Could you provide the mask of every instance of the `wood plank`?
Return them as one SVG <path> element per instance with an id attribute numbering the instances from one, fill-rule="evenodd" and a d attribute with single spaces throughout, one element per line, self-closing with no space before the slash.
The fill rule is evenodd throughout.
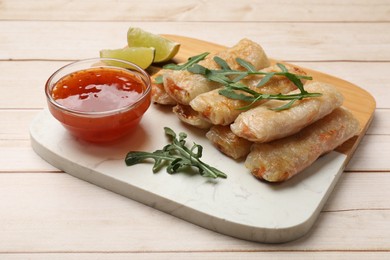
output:
<path id="1" fill-rule="evenodd" d="M 236 239 L 209 231 L 115 194 L 74 178 L 66 174 L 10 174 L 2 173 L 0 177 L 0 211 L 8 213 L 0 215 L 2 226 L 0 252 L 29 253 L 40 252 L 52 253 L 61 252 L 141 252 L 225 251 L 229 252 L 256 251 L 304 251 L 308 250 L 325 251 L 347 250 L 352 251 L 368 251 L 385 250 L 390 248 L 390 228 L 388 224 L 390 213 L 387 202 L 381 198 L 379 208 L 363 208 L 363 203 L 358 209 L 323 212 L 309 234 L 302 238 L 289 243 L 276 245 L 259 244 Z M 360 196 L 356 186 L 347 196 Z M 364 185 L 368 183 L 350 182 L 351 185 Z M 375 196 L 381 196 L 380 191 L 373 191 Z M 386 175 L 384 179 L 388 184 L 390 175 Z M 355 174 L 350 174 L 347 179 L 354 178 Z M 16 188 L 23 192 L 15 193 Z M 348 209 L 348 205 L 343 207 Z"/>
<path id="2" fill-rule="evenodd" d="M 389 161 L 390 147 L 388 144 L 384 144 L 390 141 L 390 136 L 386 135 L 366 135 L 362 140 L 350 161 L 345 169 L 347 171 L 390 171 L 389 164 L 387 161 Z"/>
<path id="3" fill-rule="evenodd" d="M 221 252 L 214 250 L 211 252 L 196 252 L 192 251 L 188 252 L 136 252 L 132 253 L 126 252 L 82 252 L 78 253 L 74 252 L 69 252 L 49 253 L 43 252 L 31 254 L 27 253 L 10 253 L 0 254 L 0 258 L 4 257 L 9 260 L 17 259 L 42 260 L 46 259 L 69 260 L 75 259 L 80 260 L 88 259 L 118 260 L 139 259 L 137 260 L 154 259 L 164 260 L 179 259 L 187 260 L 212 259 L 237 259 L 256 260 L 260 259 L 277 260 L 287 259 L 291 260 L 322 259 L 347 259 L 362 260 L 373 259 L 380 260 L 389 258 L 390 254 L 389 252 L 374 251 L 352 251 L 332 252 L 306 251 L 297 251 L 279 252 L 275 251 L 267 252 L 260 252 L 254 251 L 250 252 L 236 251 Z M 341 252 L 344 257 L 339 257 Z"/>
<path id="4" fill-rule="evenodd" d="M 386 62 L 349 62 L 339 61 L 337 62 L 292 62 L 295 64 L 306 68 L 310 68 L 348 81 L 364 89 L 372 94 L 375 98 L 377 104 L 377 108 L 390 108 L 390 103 L 388 100 L 388 91 L 386 82 L 388 81 L 385 71 L 390 71 L 390 63 Z"/>
<path id="5" fill-rule="evenodd" d="M 13 109 L 11 108 L 22 109 L 40 109 L 46 106 L 46 100 L 44 91 L 45 83 L 52 73 L 69 62 L 59 61 L 0 61 L 0 83 L 2 90 L 2 95 L 0 95 L 0 108 Z"/>
<path id="6" fill-rule="evenodd" d="M 323 209 L 323 212 L 354 211 L 357 210 L 386 210 L 390 209 L 390 200 L 388 199 L 390 195 L 390 191 L 387 187 L 389 185 L 386 180 L 390 179 L 390 172 L 371 172 L 367 173 L 357 172 L 345 172 L 341 177 Z"/>
<path id="7" fill-rule="evenodd" d="M 0 173 L 4 173 L 15 172 L 15 173 L 22 172 L 60 172 L 59 170 L 50 164 L 45 161 L 34 152 L 29 144 L 30 143 L 22 143 L 26 146 L 19 146 L 19 142 L 16 147 L 10 146 L 15 143 L 6 143 L 6 145 L 1 144 L 0 149 Z M 28 144 L 28 146 L 25 145 Z"/>
<path id="8" fill-rule="evenodd" d="M 318 22 L 327 21 L 377 21 L 381 22 L 388 21 L 390 8 L 387 0 L 346 0 L 342 1 L 326 0 L 321 1 L 299 0 L 291 2 L 280 0 L 271 1 L 259 0 L 226 1 L 222 0 L 203 1 L 195 0 L 186 1 L 174 0 L 165 1 L 151 0 L 144 0 L 141 5 L 137 2 L 131 2 L 123 0 L 113 2 L 109 0 L 81 1 L 51 0 L 40 1 L 4 0 L 1 5 L 0 16 L 3 20 L 72 20 L 82 21 L 86 20 L 113 21 L 206 21 L 220 22 L 233 21 L 239 22 L 256 21 L 266 22 L 271 21 L 314 21 Z M 223 11 L 215 11 L 220 9 L 223 5 Z"/>
<path id="9" fill-rule="evenodd" d="M 151 259 L 207 259 L 211 258 L 244 259 L 311 259 L 315 258 L 356 259 L 390 259 L 390 215 L 388 198 L 389 174 L 389 107 L 386 75 L 389 68 L 390 22 L 390 5 L 388 0 L 332 0 L 312 1 L 308 0 L 284 1 L 251 0 L 235 1 L 213 0 L 207 1 L 191 0 L 187 1 L 173 0 L 162 1 L 146 0 L 142 2 L 119 0 L 72 1 L 66 0 L 1 0 L 0 5 L 0 58 L 6 65 L 0 65 L 0 85 L 3 91 L 0 97 L 0 159 L 0 213 L 1 230 L 0 235 L 0 258 L 11 259 Z M 276 245 L 257 244 L 230 238 L 203 229 L 61 173 L 47 174 L 56 170 L 36 156 L 29 144 L 27 126 L 36 109 L 46 106 L 41 87 L 52 69 L 66 61 L 96 56 L 99 49 L 121 47 L 125 41 L 127 26 L 139 26 L 157 33 L 179 34 L 205 39 L 225 45 L 233 45 L 240 37 L 248 37 L 261 43 L 271 57 L 279 58 L 340 77 L 366 89 L 376 97 L 378 109 L 371 126 L 327 203 L 313 230 L 306 237 L 288 244 Z M 19 61 L 25 77 L 16 72 L 18 65 L 8 59 L 25 60 L 34 59 L 29 64 Z M 14 93 L 24 93 L 18 97 Z"/>
<path id="10" fill-rule="evenodd" d="M 137 26 L 154 33 L 171 34 L 181 35 L 206 40 L 228 46 L 233 45 L 242 38 L 247 37 L 261 44 L 270 57 L 290 61 L 327 61 L 331 60 L 342 61 L 390 61 L 390 53 L 388 49 L 390 42 L 389 27 L 387 23 L 261 23 L 252 22 L 242 23 L 227 22 L 223 23 L 189 22 L 178 23 L 162 22 L 84 22 L 40 21 L 27 22 L 21 21 L 2 21 L 0 25 L 0 59 L 6 60 L 13 59 L 46 59 L 73 60 L 98 56 L 98 50 L 108 48 L 118 48 L 126 45 L 126 33 L 129 26 Z"/>
<path id="11" fill-rule="evenodd" d="M 368 135 L 389 135 L 390 123 L 390 111 L 387 109 L 376 109 L 374 117 L 372 122 L 367 132 Z"/>
<path id="12" fill-rule="evenodd" d="M 29 140 L 29 126 L 34 117 L 39 113 L 39 110 L 0 110 L 0 122 L 2 122 L 2 125 L 0 133 L 0 140 L 11 140 L 15 141 L 19 140 Z"/>

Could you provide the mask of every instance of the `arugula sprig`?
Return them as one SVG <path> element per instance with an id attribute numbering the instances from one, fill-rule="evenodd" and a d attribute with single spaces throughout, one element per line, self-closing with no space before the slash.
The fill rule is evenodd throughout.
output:
<path id="1" fill-rule="evenodd" d="M 186 62 L 182 64 L 175 64 L 173 63 L 163 66 L 163 69 L 178 70 L 185 70 L 191 67 L 196 64 L 200 61 L 204 59 L 208 54 L 209 56 L 209 52 L 205 52 L 198 55 L 194 56 L 188 58 L 187 62 Z M 157 84 L 161 84 L 163 83 L 163 79 L 161 75 L 155 78 L 155 83 Z"/>
<path id="2" fill-rule="evenodd" d="M 322 95 L 321 93 L 310 93 L 304 90 L 299 93 L 295 94 L 265 94 L 257 92 L 249 88 L 243 84 L 237 83 L 233 83 L 235 84 L 230 84 L 226 86 L 222 89 L 218 93 L 231 99 L 242 100 L 250 103 L 246 106 L 244 106 L 237 109 L 241 110 L 245 110 L 249 109 L 257 102 L 261 100 L 286 100 L 284 101 L 290 100 L 289 102 L 281 106 L 275 108 L 271 108 L 271 110 L 278 111 L 288 109 L 298 100 L 305 98 L 314 97 L 318 97 Z M 247 95 L 243 94 L 242 92 L 247 93 Z M 240 90 L 241 92 L 236 92 Z"/>
<path id="3" fill-rule="evenodd" d="M 236 62 L 246 69 L 244 71 L 234 70 L 228 65 L 226 61 L 216 55 L 213 60 L 222 68 L 217 70 L 212 70 L 198 64 L 196 64 L 186 69 L 195 74 L 200 74 L 206 77 L 208 80 L 220 83 L 225 86 L 218 93 L 231 99 L 242 100 L 250 103 L 249 105 L 239 108 L 241 110 L 246 110 L 252 107 L 257 101 L 264 100 L 269 100 L 273 99 L 278 100 L 289 100 L 291 101 L 279 107 L 272 109 L 278 111 L 288 109 L 298 100 L 305 98 L 321 96 L 321 93 L 310 93 L 305 90 L 301 79 L 311 80 L 312 77 L 304 75 L 300 75 L 289 72 L 285 65 L 277 62 L 277 66 L 280 68 L 280 72 L 265 72 L 256 70 L 254 66 L 245 60 L 238 58 L 237 57 Z M 297 94 L 264 94 L 251 89 L 239 81 L 251 75 L 265 75 L 259 82 L 256 87 L 260 88 L 266 84 L 273 76 L 283 76 L 290 80 L 301 92 Z"/>
<path id="4" fill-rule="evenodd" d="M 126 165 L 129 166 L 140 163 L 147 159 L 154 159 L 154 165 L 152 169 L 154 173 L 158 172 L 162 167 L 167 166 L 166 171 L 170 174 L 178 173 L 180 170 L 187 169 L 194 167 L 198 169 L 199 174 L 204 177 L 213 178 L 227 178 L 227 175 L 221 171 L 199 160 L 202 156 L 203 148 L 201 145 L 194 143 L 192 147 L 188 148 L 186 145 L 187 134 L 182 132 L 177 136 L 175 132 L 170 127 L 164 127 L 165 134 L 171 139 L 171 143 L 163 147 L 163 149 L 152 152 L 132 151 L 128 153 L 125 159 Z"/>
<path id="5" fill-rule="evenodd" d="M 209 55 L 209 52 L 205 52 L 195 56 L 189 57 L 186 63 L 180 64 L 168 64 L 162 67 L 165 69 L 178 70 L 184 70 L 189 68 L 195 64 L 202 60 L 207 56 Z"/>
<path id="6" fill-rule="evenodd" d="M 199 74 L 205 76 L 208 80 L 220 83 L 225 87 L 218 91 L 219 93 L 227 98 L 249 102 L 249 105 L 239 108 L 241 110 L 245 110 L 249 109 L 257 102 L 261 100 L 288 100 L 291 101 L 279 107 L 271 109 L 278 111 L 284 110 L 289 108 L 298 100 L 313 97 L 318 97 L 322 95 L 321 93 L 310 93 L 305 90 L 301 79 L 312 80 L 311 76 L 295 74 L 288 71 L 285 65 L 279 63 L 275 64 L 281 69 L 277 72 L 265 72 L 257 69 L 250 63 L 240 58 L 236 59 L 237 63 L 242 66 L 245 70 L 235 70 L 231 68 L 225 60 L 217 56 L 212 59 L 219 65 L 221 69 L 211 70 L 197 63 L 204 59 L 209 53 L 206 52 L 189 58 L 187 62 L 183 64 L 169 64 L 164 66 L 165 69 L 180 70 L 187 70 L 195 74 Z M 262 75 L 264 76 L 255 87 L 260 88 L 270 81 L 271 78 L 275 76 L 283 76 L 290 80 L 301 92 L 297 94 L 264 94 L 259 91 L 254 91 L 240 81 L 251 75 Z M 163 83 L 161 76 L 155 79 L 155 83 Z"/>

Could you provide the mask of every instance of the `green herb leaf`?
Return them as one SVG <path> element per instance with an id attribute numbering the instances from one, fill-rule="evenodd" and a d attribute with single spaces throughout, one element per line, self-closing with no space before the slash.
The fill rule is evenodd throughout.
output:
<path id="1" fill-rule="evenodd" d="M 154 83 L 157 84 L 163 84 L 163 77 L 164 76 L 160 75 L 158 76 L 154 79 Z"/>
<path id="2" fill-rule="evenodd" d="M 280 63 L 277 63 L 277 65 L 281 70 L 283 72 L 288 72 L 288 69 L 285 67 L 286 66 Z"/>
<path id="3" fill-rule="evenodd" d="M 248 76 L 248 74 L 242 74 L 237 76 L 231 81 L 235 83 L 240 81 L 244 79 L 244 78 Z"/>
<path id="4" fill-rule="evenodd" d="M 165 69 L 178 70 L 184 70 L 191 67 L 195 64 L 202 60 L 208 55 L 209 55 L 209 52 L 205 52 L 198 55 L 190 57 L 186 63 L 182 64 L 168 64 L 162 67 Z"/>
<path id="5" fill-rule="evenodd" d="M 256 72 L 256 68 L 250 63 L 240 58 L 236 58 L 237 63 L 243 67 L 248 71 L 251 72 Z"/>
<path id="6" fill-rule="evenodd" d="M 246 95 L 241 93 L 237 93 L 237 92 L 230 88 L 224 88 L 218 91 L 220 95 L 222 95 L 231 99 L 247 101 L 247 102 L 251 102 L 254 100 L 253 96 Z"/>
<path id="7" fill-rule="evenodd" d="M 168 127 L 164 127 L 164 131 L 166 135 L 170 136 L 172 138 L 176 138 L 176 134 L 172 129 Z M 184 133 L 180 135 L 181 137 L 185 139 L 185 135 Z"/>
<path id="8" fill-rule="evenodd" d="M 207 73 L 206 75 L 208 80 L 220 83 L 224 85 L 229 84 L 231 82 L 232 82 L 229 78 L 224 75 L 219 75 L 215 73 L 212 72 L 214 71 L 209 71 L 208 75 Z"/>
<path id="9" fill-rule="evenodd" d="M 198 64 L 194 64 L 193 66 L 188 68 L 187 70 L 192 73 L 197 74 L 206 75 L 209 71 L 208 69 Z"/>
<path id="10" fill-rule="evenodd" d="M 125 162 L 128 167 L 142 162 L 148 159 L 154 160 L 153 171 L 154 173 L 160 170 L 163 166 L 167 166 L 166 171 L 170 174 L 178 173 L 180 170 L 187 169 L 197 168 L 200 175 L 209 178 L 227 178 L 227 175 L 221 171 L 207 164 L 200 160 L 202 156 L 203 150 L 202 146 L 194 143 L 192 147 L 188 148 L 186 145 L 187 134 L 182 132 L 177 136 L 173 130 L 165 126 L 164 130 L 166 135 L 171 139 L 171 143 L 167 145 L 161 150 L 157 150 L 153 152 L 131 151 L 126 155 Z"/>
<path id="11" fill-rule="evenodd" d="M 299 99 L 293 99 L 287 103 L 286 104 L 276 108 L 271 108 L 271 110 L 278 111 L 285 110 L 291 108 L 291 106 Z"/>
<path id="12" fill-rule="evenodd" d="M 291 73 L 286 72 L 284 76 L 288 78 L 289 80 L 293 82 L 296 87 L 300 90 L 302 94 L 307 93 L 304 89 L 303 85 L 300 79 L 295 75 Z"/>
<path id="13" fill-rule="evenodd" d="M 216 55 L 213 59 L 222 69 L 212 70 L 198 64 L 196 63 L 208 55 L 205 53 L 197 56 L 191 57 L 187 63 L 182 65 L 168 65 L 163 67 L 178 70 L 186 69 L 191 73 L 203 75 L 207 80 L 219 83 L 224 86 L 224 89 L 220 90 L 219 93 L 231 99 L 235 99 L 250 102 L 250 104 L 240 109 L 248 109 L 258 101 L 266 99 L 289 100 L 293 101 L 274 110 L 278 111 L 290 108 L 295 101 L 305 98 L 312 97 L 316 97 L 322 95 L 318 93 L 309 93 L 305 90 L 301 79 L 311 80 L 312 77 L 304 75 L 300 75 L 289 72 L 287 68 L 284 64 L 278 63 L 276 65 L 280 68 L 280 72 L 269 72 L 259 71 L 250 63 L 240 58 L 236 59 L 237 63 L 241 65 L 245 70 L 241 71 L 231 69 L 227 62 Z M 256 86 L 260 88 L 270 81 L 271 78 L 275 76 L 284 76 L 289 80 L 300 90 L 300 94 L 292 95 L 285 94 L 269 95 L 263 94 L 257 91 L 253 91 L 246 86 L 240 83 L 240 81 L 251 75 L 265 75 Z M 236 92 L 235 90 L 240 90 L 246 92 L 248 95 Z"/>
<path id="14" fill-rule="evenodd" d="M 228 65 L 226 61 L 221 58 L 217 56 L 216 56 L 213 58 L 216 63 L 220 66 L 222 70 L 231 70 L 230 66 Z"/>
<path id="15" fill-rule="evenodd" d="M 239 108 L 239 110 L 245 110 L 250 109 L 252 105 L 254 105 L 257 101 L 264 100 L 292 100 L 296 101 L 305 98 L 309 98 L 318 97 L 322 95 L 321 93 L 312 93 L 304 92 L 306 93 L 288 94 L 265 94 L 257 92 L 249 88 L 242 84 L 231 84 L 224 88 L 218 91 L 220 92 L 218 93 L 229 98 L 251 102 L 249 105 Z M 289 105 L 284 105 L 278 108 L 273 110 L 279 111 L 290 108 L 293 103 Z M 246 93 L 250 95 L 234 92 L 238 90 Z"/>
<path id="16" fill-rule="evenodd" d="M 194 56 L 190 57 L 186 63 L 182 64 L 168 64 L 162 67 L 165 69 L 176 70 L 185 70 L 191 67 L 196 64 L 200 61 L 204 59 L 209 53 L 207 52 Z M 154 82 L 156 84 L 163 84 L 163 77 L 162 75 L 155 77 Z"/>
<path id="17" fill-rule="evenodd" d="M 271 73 L 273 72 L 266 74 L 257 85 L 257 87 L 260 87 L 265 85 L 275 74 L 276 73 Z"/>

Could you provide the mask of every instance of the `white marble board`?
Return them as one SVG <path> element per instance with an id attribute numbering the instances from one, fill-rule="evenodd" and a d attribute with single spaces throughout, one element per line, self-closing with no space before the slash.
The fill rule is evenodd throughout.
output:
<path id="1" fill-rule="evenodd" d="M 105 145 L 97 145 L 74 139 L 51 115 L 46 109 L 39 113 L 32 123 L 30 129 L 32 148 L 44 159 L 54 166 L 76 177 L 140 202 L 208 229 L 231 236 L 247 240 L 270 243 L 278 243 L 293 240 L 302 236 L 310 229 L 343 170 L 347 158 L 345 154 L 334 151 L 322 157 L 306 170 L 285 183 L 273 184 L 262 182 L 254 178 L 244 166 L 242 162 L 238 162 L 227 157 L 215 149 L 204 136 L 204 132 L 186 127 L 166 109 L 153 105 L 144 117 L 135 133 L 118 142 Z M 204 146 L 203 160 L 228 174 L 228 179 L 209 180 L 203 177 L 184 173 L 170 175 L 163 170 L 156 174 L 152 173 L 152 162 L 129 167 L 125 165 L 124 159 L 128 151 L 133 150 L 152 151 L 162 148 L 167 142 L 163 129 L 167 125 L 177 132 L 183 131 L 188 133 L 188 144 L 195 142 Z"/>

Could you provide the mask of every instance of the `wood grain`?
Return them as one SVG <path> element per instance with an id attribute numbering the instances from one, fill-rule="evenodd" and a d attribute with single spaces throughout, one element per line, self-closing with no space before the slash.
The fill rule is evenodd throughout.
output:
<path id="1" fill-rule="evenodd" d="M 40 60 L 73 60 L 96 57 L 100 49 L 123 47 L 126 43 L 126 32 L 130 26 L 140 27 L 148 31 L 158 34 L 170 34 L 181 35 L 221 44 L 225 46 L 231 46 L 244 37 L 248 38 L 261 44 L 270 57 L 291 62 L 300 61 L 331 61 L 390 62 L 390 54 L 388 48 L 390 41 L 390 34 L 385 33 L 388 29 L 388 23 L 315 23 L 277 22 L 264 24 L 255 22 L 240 23 L 234 22 L 215 23 L 211 22 L 182 22 L 178 23 L 166 22 L 126 22 L 93 22 L 49 21 L 18 21 L 0 21 L 0 34 L 2 38 L 0 42 L 0 60 L 6 60 L 10 59 L 17 60 L 33 59 Z M 361 36 L 363 31 L 365 36 Z"/>
<path id="2" fill-rule="evenodd" d="M 56 0 L 1 0 L 0 7 L 0 126 L 0 219 L 2 226 L 0 237 L 0 258 L 9 259 L 226 259 L 390 259 L 390 213 L 388 187 L 390 183 L 390 107 L 387 75 L 390 68 L 390 21 L 389 0 L 320 0 L 273 1 L 263 0 L 224 1 L 176 0 L 158 1 L 106 0 L 84 1 Z M 52 173 L 56 170 L 37 156 L 29 146 L 28 125 L 38 110 L 46 106 L 42 93 L 42 85 L 53 70 L 72 60 L 95 56 L 101 48 L 115 48 L 123 45 L 125 32 L 129 26 L 138 26 L 155 33 L 176 34 L 198 38 L 229 46 L 242 37 L 248 37 L 262 44 L 270 56 L 344 79 L 367 90 L 375 96 L 377 107 L 373 121 L 327 203 L 314 230 L 302 239 L 289 244 L 272 246 L 250 243 L 215 234 L 91 185 L 62 173 Z"/>
<path id="3" fill-rule="evenodd" d="M 108 0 L 82 1 L 52 0 L 42 0 L 38 1 L 30 0 L 25 1 L 17 0 L 5 0 L 0 7 L 0 18 L 7 20 L 18 20 L 28 18 L 32 20 L 47 20 L 92 21 L 177 21 L 205 21 L 220 22 L 233 21 L 240 22 L 255 21 L 259 22 L 280 21 L 311 21 L 323 22 L 342 21 L 361 21 L 365 22 L 374 21 L 389 21 L 389 5 L 387 0 L 346 0 L 342 1 L 326 0 L 319 1 L 301 0 L 291 1 L 275 0 L 271 2 L 267 0 L 251 0 L 231 1 L 227 2 L 223 0 L 204 1 L 196 0 L 169 0 L 165 1 L 153 0 L 143 0 L 141 5 L 137 2 L 130 3 L 125 0 L 114 1 Z"/>

